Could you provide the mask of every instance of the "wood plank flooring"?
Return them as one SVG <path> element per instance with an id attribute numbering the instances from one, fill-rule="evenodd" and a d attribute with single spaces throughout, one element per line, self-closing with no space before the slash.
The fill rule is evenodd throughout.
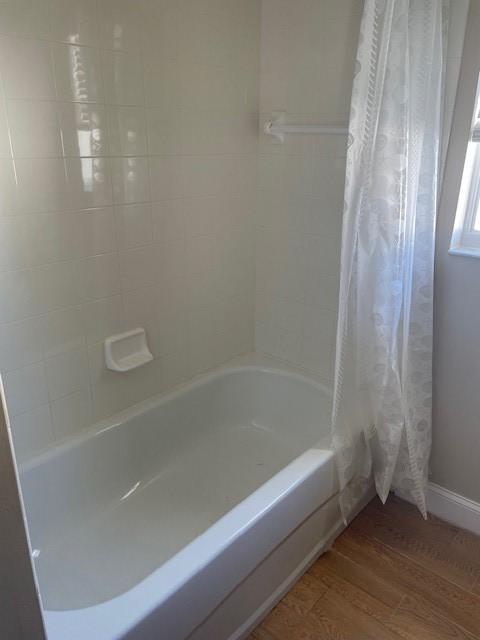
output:
<path id="1" fill-rule="evenodd" d="M 298 582 L 251 635 L 249 640 L 480 640 L 480 538 L 431 516 L 428 521 L 424 521 L 413 506 L 391 495 L 385 507 L 375 498 L 336 541 L 331 550 L 325 553 Z"/>

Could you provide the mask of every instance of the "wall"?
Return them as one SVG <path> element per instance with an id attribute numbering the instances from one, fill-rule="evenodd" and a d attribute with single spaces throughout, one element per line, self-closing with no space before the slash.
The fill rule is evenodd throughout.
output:
<path id="1" fill-rule="evenodd" d="M 18 456 L 24 457 L 108 415 L 253 347 L 254 273 L 252 216 L 256 185 L 258 78 L 260 73 L 262 122 L 275 110 L 286 110 L 289 122 L 346 123 L 361 4 L 358 0 L 299 1 L 263 0 L 261 63 L 259 70 L 260 0 L 140 0 L 13 0 L 0 5 L 0 360 Z M 259 206 L 256 219 L 256 283 L 255 328 L 257 350 L 284 358 L 327 380 L 332 380 L 345 148 L 342 137 L 289 136 L 285 145 L 274 145 L 261 134 L 259 164 Z M 477 261 L 447 255 L 468 125 L 475 53 L 470 53 L 448 162 L 439 225 L 437 265 L 433 479 L 444 486 L 479 500 L 474 456 L 478 445 L 476 375 Z M 103 337 L 140 324 L 146 326 L 156 360 L 137 372 L 122 376 L 104 370 L 102 354 Z M 446 130 L 452 113 L 462 45 L 466 0 L 454 0 L 447 73 Z"/>
<path id="2" fill-rule="evenodd" d="M 330 382 L 333 376 L 345 149 L 345 140 L 338 137 L 316 136 L 287 136 L 285 145 L 274 145 L 266 136 L 260 135 L 259 208 L 257 218 L 256 349 L 287 360 Z M 448 158 L 442 202 L 439 212 L 435 304 L 434 435 L 432 462 L 433 481 L 480 502 L 480 485 L 478 473 L 480 394 L 478 323 L 480 312 L 479 263 L 474 259 L 449 256 L 448 251 L 479 66 L 480 54 L 477 41 L 480 0 L 475 0 L 461 90 Z M 260 107 L 262 122 L 271 118 L 272 111 L 286 111 L 288 122 L 343 124 L 348 122 L 349 99 L 361 7 L 357 0 L 314 2 L 307 0 L 292 3 L 287 0 L 262 0 Z M 455 100 L 469 0 L 455 0 L 451 5 L 447 60 L 442 156 L 445 161 Z"/>
<path id="3" fill-rule="evenodd" d="M 0 503 L 2 507 L 0 514 L 0 592 L 0 637 L 5 639 L 26 640 L 45 640 L 41 608 L 33 569 L 30 549 L 11 446 L 2 399 L 0 399 Z"/>
<path id="4" fill-rule="evenodd" d="M 254 264 L 253 205 L 256 184 L 259 22 L 259 1 L 251 0 L 12 0 L 0 5 L 0 361 L 17 455 L 26 457 L 56 440 L 253 347 Z M 146 327 L 155 361 L 133 373 L 119 375 L 104 369 L 103 338 L 138 325 Z"/>
<path id="5" fill-rule="evenodd" d="M 480 413 L 480 343 L 478 336 L 480 309 L 480 262 L 474 258 L 448 255 L 448 251 L 454 220 L 480 65 L 480 44 L 478 38 L 480 26 L 480 0 L 472 0 L 465 39 L 465 45 L 446 167 L 438 221 L 435 290 L 434 395 L 433 419 L 434 437 L 431 465 L 433 482 L 480 503 L 480 480 L 478 458 L 480 447 L 479 417 Z"/>
<path id="6" fill-rule="evenodd" d="M 345 139 L 340 136 L 287 136 L 285 145 L 274 145 L 266 135 L 260 135 L 259 208 L 257 223 L 256 349 L 287 360 L 330 382 L 333 376 L 338 295 L 339 261 L 345 165 Z M 262 0 L 260 108 L 262 122 L 271 118 L 272 111 L 285 111 L 287 120 L 292 123 L 348 124 L 351 88 L 359 27 L 363 3 L 358 0 L 326 0 L 322 2 L 307 0 L 292 3 L 287 0 Z M 451 21 L 449 32 L 444 123 L 445 157 L 452 116 L 462 49 L 468 0 L 456 0 L 451 5 Z"/>
<path id="7" fill-rule="evenodd" d="M 442 150 L 442 172 L 444 172 L 449 141 L 450 137 L 458 83 L 464 43 L 466 25 L 470 3 L 470 0 L 454 0 L 450 5 L 450 10 L 448 30 L 448 41 L 446 67 L 445 82 L 445 93 Z"/>
<path id="8" fill-rule="evenodd" d="M 345 166 L 346 140 L 344 136 L 287 136 L 285 145 L 274 145 L 264 134 L 260 139 L 259 206 L 257 224 L 256 349 L 284 359 L 328 380 L 333 377 L 338 296 L 339 262 Z M 272 111 L 286 111 L 288 122 L 347 125 L 352 81 L 359 27 L 363 3 L 358 0 L 325 0 L 321 2 L 309 0 L 262 0 L 260 108 L 262 122 L 270 118 Z"/>

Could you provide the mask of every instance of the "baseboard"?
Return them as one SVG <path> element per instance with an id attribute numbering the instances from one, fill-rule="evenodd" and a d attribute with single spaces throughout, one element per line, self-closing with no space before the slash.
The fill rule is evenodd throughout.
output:
<path id="1" fill-rule="evenodd" d="M 428 512 L 454 525 L 480 535 L 480 504 L 433 483 L 429 483 L 427 491 L 427 508 Z"/>

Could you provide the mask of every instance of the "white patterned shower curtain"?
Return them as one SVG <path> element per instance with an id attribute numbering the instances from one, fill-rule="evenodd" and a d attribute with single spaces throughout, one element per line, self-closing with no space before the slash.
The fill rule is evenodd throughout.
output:
<path id="1" fill-rule="evenodd" d="M 431 443 L 432 315 L 435 218 L 437 199 L 446 31 L 447 2 L 443 0 L 365 0 L 351 106 L 342 245 L 342 253 L 334 401 L 332 418 L 333 440 L 340 480 L 342 509 L 345 519 L 373 474 L 378 495 L 385 501 L 392 486 L 415 502 L 426 516 L 425 492 Z"/>

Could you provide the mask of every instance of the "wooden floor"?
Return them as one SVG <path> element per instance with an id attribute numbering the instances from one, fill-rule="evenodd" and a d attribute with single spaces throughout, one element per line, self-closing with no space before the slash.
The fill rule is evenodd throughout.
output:
<path id="1" fill-rule="evenodd" d="M 385 507 L 377 500 L 372 501 L 337 540 L 332 548 L 319 559 L 250 636 L 251 640 L 438 640 L 480 639 L 480 538 L 432 517 L 426 523 L 412 506 L 392 496 Z"/>

